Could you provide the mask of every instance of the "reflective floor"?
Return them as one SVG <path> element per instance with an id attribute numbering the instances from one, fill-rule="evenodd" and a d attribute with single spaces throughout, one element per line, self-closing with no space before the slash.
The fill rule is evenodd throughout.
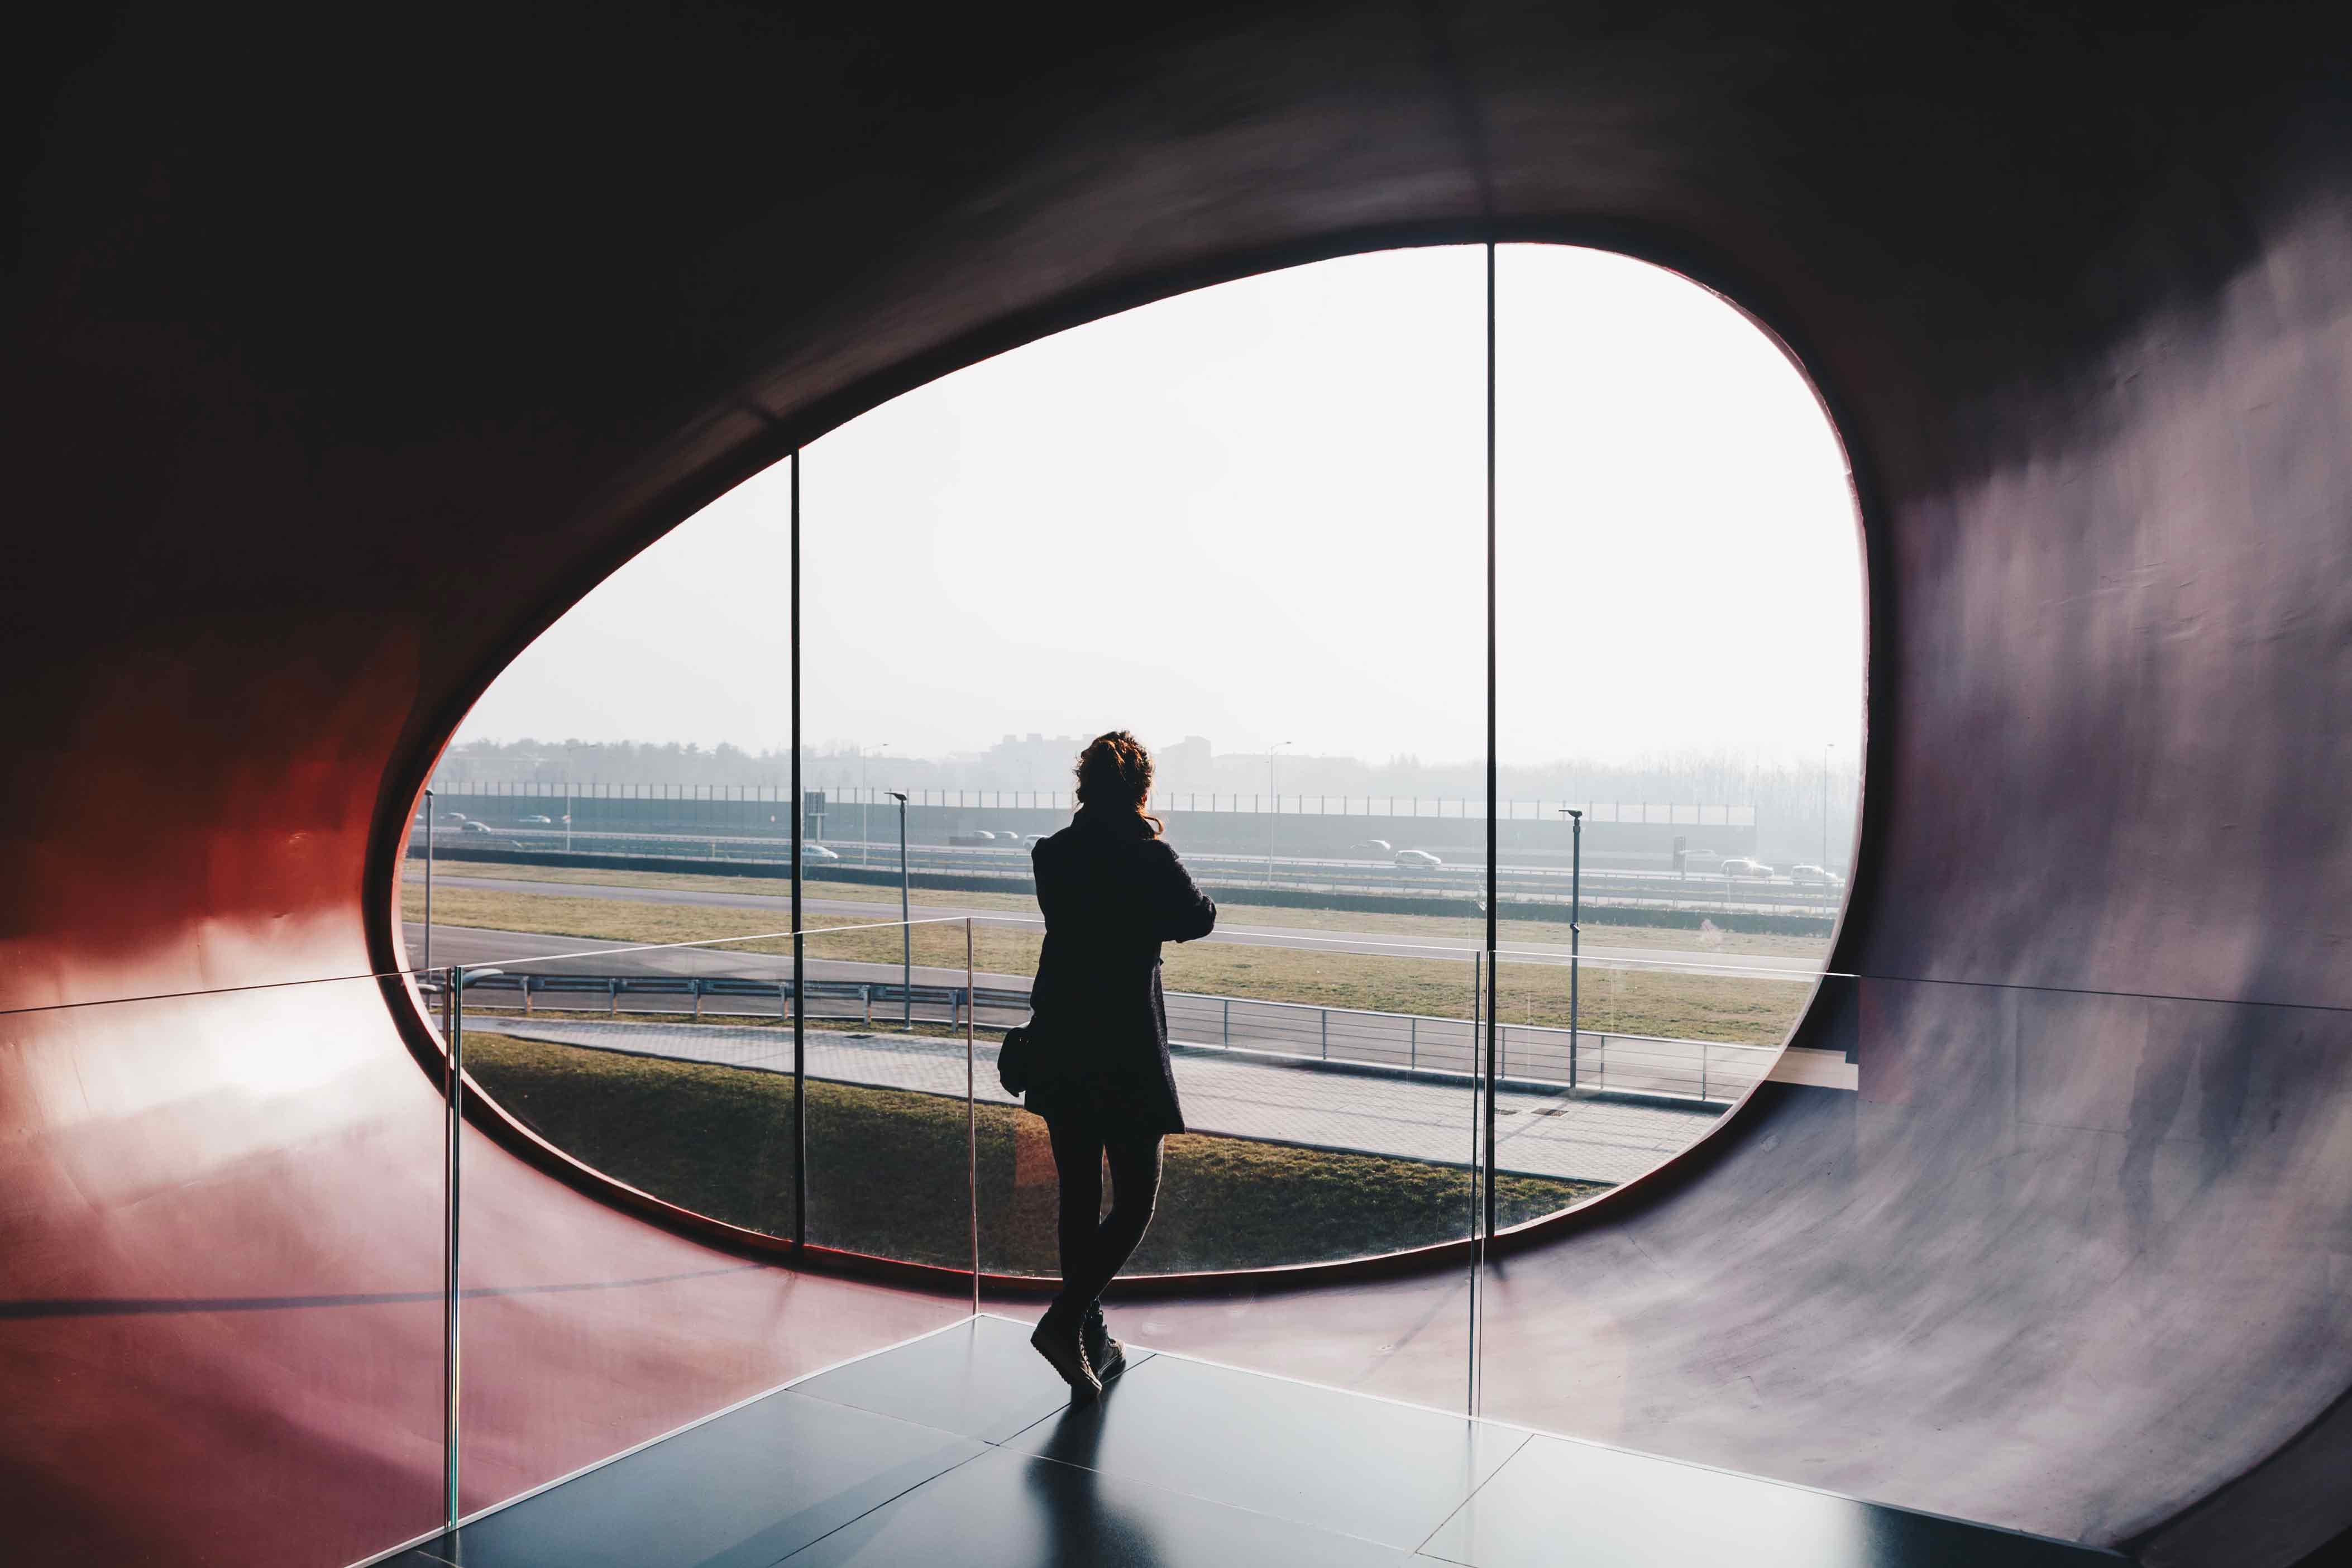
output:
<path id="1" fill-rule="evenodd" d="M 394 1557 L 395 1568 L 688 1568 L 835 1564 L 1130 1565 L 1134 1568 L 1451 1563 L 1478 1568 L 1569 1563 L 1583 1568 L 1979 1565 L 2020 1568 L 2120 1561 L 2105 1553 L 1561 1439 L 1140 1350 L 1098 1406 L 1077 1408 L 1027 1343 L 1027 1325 L 984 1316 L 810 1378 Z"/>

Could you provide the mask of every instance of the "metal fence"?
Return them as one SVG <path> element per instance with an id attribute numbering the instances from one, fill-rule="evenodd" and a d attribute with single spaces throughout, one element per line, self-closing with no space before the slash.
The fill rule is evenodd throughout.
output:
<path id="1" fill-rule="evenodd" d="M 719 1004 L 713 1010 L 738 1016 L 752 1011 L 766 1012 L 769 1002 L 780 1021 L 792 1017 L 794 981 L 693 975 L 600 975 L 509 972 L 479 976 L 469 984 L 469 996 L 496 992 L 518 994 L 523 1014 L 535 1011 L 534 996 L 560 1009 L 577 1010 L 582 1000 L 604 999 L 608 1016 L 619 1016 L 622 997 L 688 998 L 692 1016 L 702 1017 L 707 1000 Z M 969 1009 L 1025 1015 L 1030 1002 L 1027 991 L 974 986 L 812 979 L 797 988 L 806 995 L 810 1018 L 856 1018 L 872 1025 L 877 1004 L 898 1006 L 902 1016 L 961 1026 Z M 853 1003 L 856 1005 L 826 1011 L 825 1002 Z M 672 1010 L 657 1006 L 631 1008 L 638 1012 Z M 751 1000 L 761 1005 L 756 1009 L 740 1005 Z"/>
<path id="2" fill-rule="evenodd" d="M 1415 868 L 1372 861 L 1318 860 L 1217 853 L 1188 853 L 1185 863 L 1204 887 L 1276 887 L 1297 890 L 1475 899 L 1484 893 L 1486 868 L 1475 862 Z M 443 829 L 443 848 L 498 849 L 519 859 L 555 852 L 758 864 L 786 875 L 790 852 L 777 837 L 578 831 L 528 826 L 478 833 Z M 1843 902 L 1843 888 L 1797 885 L 1694 871 L 1688 875 L 1586 869 L 1582 879 L 1584 900 L 1623 906 L 1833 915 Z M 907 855 L 909 870 L 1026 880 L 1031 873 L 1027 849 L 913 845 Z M 1497 889 L 1513 901 L 1569 903 L 1570 873 L 1563 868 L 1505 865 L 1496 868 Z M 808 878 L 820 882 L 832 864 L 896 871 L 898 845 L 835 840 L 837 860 L 810 860 Z M 425 858 L 421 833 L 411 842 L 411 858 Z"/>
<path id="3" fill-rule="evenodd" d="M 1484 795 L 1359 795 L 1338 794 L 1157 791 L 1146 802 L 1153 812 L 1481 820 L 1486 816 Z M 454 805 L 469 798 L 584 803 L 613 800 L 790 805 L 790 788 L 776 784 L 616 784 L 556 781 L 464 779 L 436 776 L 432 788 Z M 1497 819 L 1556 823 L 1561 811 L 1572 806 L 1583 812 L 1589 824 L 1754 826 L 1758 816 L 1754 805 L 1565 801 L 1545 798 L 1498 800 Z M 919 787 L 907 790 L 910 805 L 979 810 L 1075 810 L 1077 801 L 1069 790 Z M 888 785 L 813 785 L 808 793 L 832 807 L 894 808 L 898 799 Z"/>
<path id="4" fill-rule="evenodd" d="M 1166 996 L 1171 1041 L 1229 1049 L 1248 1049 L 1332 1062 L 1375 1065 L 1468 1076 L 1477 1071 L 1475 1026 L 1472 1020 L 1171 992 Z M 1779 1047 L 1568 1029 L 1547 1026 L 1501 1025 L 1496 1029 L 1497 1077 L 1526 1083 L 1570 1085 L 1597 1092 L 1626 1092 L 1720 1101 L 1744 1093 L 1769 1070 Z"/>

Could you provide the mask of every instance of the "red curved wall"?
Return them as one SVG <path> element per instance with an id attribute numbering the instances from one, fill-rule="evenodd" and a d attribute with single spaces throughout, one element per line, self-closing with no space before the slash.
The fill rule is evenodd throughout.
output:
<path id="1" fill-rule="evenodd" d="M 1871 812 L 1840 964 L 1874 977 L 1810 1026 L 1861 1053 L 1864 1092 L 1843 1109 L 1769 1094 L 1681 1178 L 1505 1267 L 1489 1338 L 1531 1416 L 1725 1464 L 2145 1549 L 2151 1560 L 2280 1562 L 2337 1529 L 2352 1333 L 2339 1311 L 2347 1083 L 2347 739 L 2352 193 L 2341 25 L 2309 12 L 2231 9 L 2180 31 L 2123 32 L 2069 16 L 1700 6 L 1630 20 L 1482 5 L 1129 15 L 1061 32 L 994 17 L 960 32 L 613 6 L 367 29 L 331 17 L 236 21 L 137 7 L 52 40 L 13 101 L 21 155 L 5 298 L 8 542 L 0 617 L 12 742 L 0 763 L 0 1358 L 12 1398 L 0 1466 L 34 1559 L 343 1562 L 429 1526 L 437 1510 L 437 1110 L 373 984 L 286 986 L 388 965 L 393 856 L 429 755 L 504 659 L 637 547 L 777 455 L 908 384 L 1043 331 L 1212 277 L 1375 244 L 1493 234 L 1620 244 L 1726 289 L 1790 341 L 1825 390 L 1856 457 L 1873 549 Z M 541 1479 L 949 1308 L 911 1296 L 749 1268 L 597 1206 L 483 1146 L 473 1152 L 472 1502 Z M 1169 1313 L 1187 1343 L 1291 1342 L 1301 1365 L 1367 1368 L 1355 1292 Z"/>

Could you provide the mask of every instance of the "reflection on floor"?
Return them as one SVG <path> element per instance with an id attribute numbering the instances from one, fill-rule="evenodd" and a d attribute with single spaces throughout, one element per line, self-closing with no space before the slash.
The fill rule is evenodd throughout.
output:
<path id="1" fill-rule="evenodd" d="M 768 1568 L 772 1564 L 1036 1565 L 1234 1568 L 1242 1564 L 1454 1564 L 1786 1568 L 1952 1564 L 2037 1568 L 2119 1562 L 2105 1553 L 1444 1415 L 1138 1349 L 1100 1406 L 1076 1408 L 1027 1343 L 1027 1325 L 985 1316 L 812 1377 L 393 1558 L 395 1568 Z"/>

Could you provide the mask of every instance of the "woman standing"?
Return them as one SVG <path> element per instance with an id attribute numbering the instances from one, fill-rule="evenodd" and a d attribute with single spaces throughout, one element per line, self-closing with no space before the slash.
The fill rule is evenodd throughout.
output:
<path id="1" fill-rule="evenodd" d="M 1098 1298 L 1140 1242 L 1157 1201 L 1163 1135 L 1185 1130 L 1169 1058 L 1160 967 L 1160 943 L 1204 937 L 1214 928 L 1215 906 L 1196 887 L 1145 809 L 1153 776 L 1150 755 L 1123 730 L 1097 737 L 1077 760 L 1078 807 L 1072 825 L 1033 848 L 1035 888 L 1047 929 L 1032 992 L 1033 1031 L 1041 1043 L 1039 1066 L 1025 1103 L 1046 1121 L 1059 1182 L 1059 1252 L 1064 1287 L 1035 1328 L 1032 1342 L 1081 1397 L 1093 1397 L 1124 1365 L 1123 1348 L 1108 1332 Z M 1113 1207 L 1100 1221 L 1102 1169 L 1108 1160 Z"/>

